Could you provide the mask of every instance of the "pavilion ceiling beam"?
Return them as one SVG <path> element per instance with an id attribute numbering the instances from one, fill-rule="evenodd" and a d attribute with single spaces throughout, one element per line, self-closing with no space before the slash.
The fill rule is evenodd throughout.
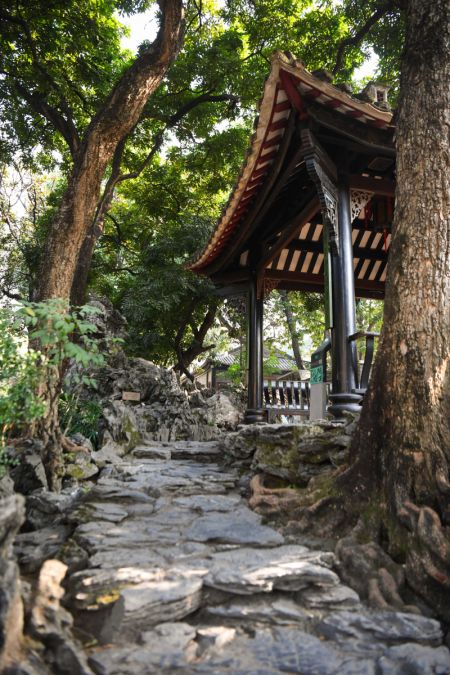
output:
<path id="1" fill-rule="evenodd" d="M 233 270 L 225 272 L 218 273 L 211 276 L 211 280 L 215 283 L 226 284 L 238 283 L 247 282 L 251 280 L 251 274 L 249 268 L 240 268 L 242 269 Z"/>
<path id="2" fill-rule="evenodd" d="M 315 191 L 311 191 L 306 205 L 299 214 L 298 214 L 285 226 L 278 239 L 270 248 L 264 251 L 258 265 L 257 271 L 258 275 L 263 274 L 265 269 L 284 248 L 287 248 L 291 241 L 297 236 L 302 226 L 307 222 L 311 220 L 320 208 L 319 199 Z"/>
<path id="3" fill-rule="evenodd" d="M 355 189 L 368 191 L 378 195 L 394 197 L 395 195 L 395 182 L 385 179 L 379 179 L 358 175 L 350 175 L 350 189 Z"/>
<path id="4" fill-rule="evenodd" d="M 395 151 L 392 138 L 393 134 L 393 130 L 391 131 L 374 128 L 356 120 L 352 120 L 344 115 L 340 115 L 339 128 L 340 134 L 354 142 L 359 150 L 362 148 L 366 149 L 370 153 L 386 155 L 395 158 Z M 311 118 L 326 129 L 330 130 L 333 135 L 336 128 L 336 121 L 333 112 L 316 103 L 308 102 L 308 112 Z M 360 132 L 364 128 L 364 137 Z"/>
<path id="5" fill-rule="evenodd" d="M 291 242 L 287 248 L 290 251 L 298 251 L 318 253 L 323 253 L 323 245 L 322 241 L 313 241 L 296 239 Z M 387 254 L 384 250 L 353 246 L 353 257 L 361 259 L 378 260 L 383 261 L 387 259 Z"/>
<path id="6" fill-rule="evenodd" d="M 279 282 L 278 288 L 286 288 L 288 284 L 291 290 L 319 290 L 323 289 L 324 279 L 323 274 L 311 274 L 305 273 L 301 274 L 294 272 L 279 270 L 267 270 L 266 279 L 268 279 Z M 357 297 L 369 297 L 380 298 L 384 296 L 384 292 L 385 286 L 384 282 L 379 282 L 359 279 L 355 279 L 355 288 Z"/>

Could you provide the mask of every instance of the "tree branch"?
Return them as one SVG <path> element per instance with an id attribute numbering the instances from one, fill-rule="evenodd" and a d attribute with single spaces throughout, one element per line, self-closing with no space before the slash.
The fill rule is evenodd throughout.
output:
<path id="1" fill-rule="evenodd" d="M 177 55 L 182 42 L 184 31 L 184 17 L 182 0 L 161 0 L 160 5 L 162 12 L 160 28 L 157 36 L 153 43 L 139 56 L 122 76 L 106 100 L 100 111 L 94 116 L 85 133 L 85 139 L 94 139 L 98 138 L 107 139 L 127 135 L 137 123 L 141 115 L 143 106 Z"/>
<path id="2" fill-rule="evenodd" d="M 61 112 L 47 103 L 45 97 L 37 92 L 30 92 L 16 80 L 14 84 L 19 92 L 38 113 L 46 117 L 64 137 L 69 146 L 72 156 L 74 155 L 79 145 L 79 136 L 73 120 L 73 114 L 58 84 L 39 59 L 34 41 L 29 27 L 26 21 L 20 16 L 14 16 L 4 11 L 0 10 L 0 19 L 17 25 L 22 28 L 31 53 L 32 61 L 37 70 L 42 74 L 49 84 L 51 88 L 57 92 L 60 98 L 59 103 L 66 116 L 65 118 Z M 10 75 L 15 79 L 18 77 Z"/>
<path id="3" fill-rule="evenodd" d="M 344 54 L 347 47 L 357 45 L 369 32 L 374 24 L 385 14 L 394 7 L 393 0 L 389 0 L 381 5 L 380 5 L 361 28 L 352 36 L 343 40 L 338 47 L 335 64 L 332 71 L 333 75 L 337 74 L 341 68 L 343 63 Z"/>
<path id="4" fill-rule="evenodd" d="M 26 100 L 37 113 L 43 115 L 61 134 L 67 143 L 72 156 L 76 155 L 79 145 L 79 136 L 72 119 L 65 119 L 63 115 L 54 107 L 50 105 L 46 102 L 45 98 L 36 92 L 29 92 L 20 82 L 16 81 L 12 84 L 21 96 Z"/>

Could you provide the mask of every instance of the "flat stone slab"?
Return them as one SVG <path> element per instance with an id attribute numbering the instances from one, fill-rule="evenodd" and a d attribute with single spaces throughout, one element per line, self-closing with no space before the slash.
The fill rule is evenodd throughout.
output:
<path id="1" fill-rule="evenodd" d="M 142 634 L 139 646 L 120 648 L 116 647 L 95 651 L 90 655 L 89 664 L 94 672 L 104 675 L 134 675 L 159 672 L 163 670 L 170 672 L 176 669 L 185 667 L 195 656 L 197 649 L 197 644 L 193 642 L 196 636 L 195 628 L 183 622 L 167 622 L 154 627 L 152 631 L 146 631 Z"/>
<path id="2" fill-rule="evenodd" d="M 228 592 L 245 595 L 264 592 L 268 593 L 274 590 L 297 591 L 313 586 L 326 587 L 331 587 L 339 585 L 339 577 L 329 569 L 334 559 L 333 554 L 309 551 L 306 547 L 298 546 L 283 546 L 275 549 L 262 549 L 242 548 L 235 551 L 226 551 L 215 554 L 209 567 L 209 571 L 204 580 L 205 585 Z"/>
<path id="3" fill-rule="evenodd" d="M 181 619 L 198 609 L 201 602 L 202 580 L 196 577 L 187 577 L 160 569 L 147 570 L 133 567 L 104 570 L 87 570 L 72 575 L 69 584 L 69 604 L 83 615 L 83 611 L 90 614 L 90 624 L 97 636 L 104 634 L 104 621 L 109 621 L 109 616 L 103 617 L 106 608 L 117 604 L 122 610 L 115 616 L 114 627 L 114 639 L 119 644 L 129 640 L 138 641 L 143 628 L 155 625 L 162 622 Z M 94 613 L 98 613 L 98 622 L 92 620 Z"/>
<path id="4" fill-rule="evenodd" d="M 259 547 L 278 546 L 284 542 L 283 536 L 271 528 L 260 524 L 261 518 L 249 510 L 242 508 L 230 513 L 221 513 L 214 512 L 198 518 L 194 522 L 185 532 L 185 537 L 190 540 L 204 542 L 217 542 L 242 545 L 246 546 L 250 545 Z"/>
<path id="5" fill-rule="evenodd" d="M 212 675 L 220 675 L 224 673 L 236 675 L 274 675 L 282 673 L 305 675 L 375 675 L 376 669 L 375 660 L 359 656 L 342 653 L 337 645 L 328 643 L 315 636 L 294 627 L 257 628 L 251 636 L 241 633 L 223 649 L 206 652 L 198 665 L 192 665 L 184 671 L 184 675 L 190 675 L 194 673 L 208 673 Z"/>
<path id="6" fill-rule="evenodd" d="M 259 622 L 280 625 L 296 623 L 303 625 L 308 623 L 311 619 L 311 613 L 303 609 L 301 605 L 288 598 L 283 598 L 276 594 L 274 598 L 263 597 L 259 596 L 246 598 L 241 600 L 238 599 L 221 605 L 209 606 L 205 608 L 205 614 L 217 620 L 229 620 L 238 622 L 242 624 Z"/>
<path id="7" fill-rule="evenodd" d="M 379 660 L 378 664 L 380 675 L 398 675 L 404 673 L 408 675 L 423 675 L 427 674 L 446 675 L 450 672 L 450 653 L 448 649 L 443 646 L 435 648 L 411 643 L 407 643 L 401 645 L 390 647 Z"/>
<path id="8" fill-rule="evenodd" d="M 361 607 L 360 599 L 357 593 L 352 589 L 342 584 L 332 587 L 307 589 L 301 592 L 299 602 L 307 607 L 321 610 L 346 609 Z"/>
<path id="9" fill-rule="evenodd" d="M 142 491 L 128 488 L 126 484 L 104 484 L 99 481 L 92 489 L 90 493 L 90 499 L 94 499 L 123 502 L 143 502 L 150 503 L 154 501 L 153 499 Z"/>
<path id="10" fill-rule="evenodd" d="M 163 523 L 155 523 L 151 520 L 144 519 L 140 520 L 135 519 L 130 522 L 116 524 L 100 521 L 83 524 L 76 529 L 73 536 L 77 543 L 92 554 L 101 551 L 109 551 L 112 556 L 114 551 L 127 550 L 132 551 L 143 546 L 162 545 L 174 545 L 183 540 L 183 530 L 182 525 L 175 527 L 169 527 Z"/>
<path id="11" fill-rule="evenodd" d="M 167 561 L 165 557 L 162 553 L 164 547 L 159 547 L 158 551 L 150 548 L 146 546 L 129 549 L 112 549 L 100 550 L 93 554 L 89 559 L 89 568 L 114 569 L 118 567 L 124 567 L 129 566 L 141 568 L 161 567 L 165 565 Z"/>
<path id="12" fill-rule="evenodd" d="M 128 517 L 128 511 L 120 507 L 117 503 L 101 502 L 95 502 L 85 501 L 72 512 L 68 515 L 68 519 L 72 522 L 76 522 L 80 523 L 96 521 L 103 521 L 113 523 L 120 523 Z"/>
<path id="13" fill-rule="evenodd" d="M 211 495 L 197 494 L 195 495 L 178 497 L 173 500 L 173 503 L 183 508 L 204 513 L 212 511 L 223 511 L 221 512 L 233 511 L 240 504 L 245 504 L 239 495 Z"/>
<path id="14" fill-rule="evenodd" d="M 223 453 L 220 446 L 216 441 L 198 443 L 186 441 L 184 442 L 177 442 L 172 445 L 172 459 L 188 459 L 193 458 L 198 460 L 203 457 L 207 458 L 219 456 Z"/>
<path id="15" fill-rule="evenodd" d="M 140 445 L 135 447 L 131 453 L 132 456 L 139 459 L 143 458 L 148 459 L 165 460 L 167 461 L 171 459 L 171 451 L 169 447 L 153 446 L 144 445 Z"/>
<path id="16" fill-rule="evenodd" d="M 190 578 L 178 577 L 172 578 L 168 577 L 154 581 L 150 581 L 124 589 L 121 593 L 125 603 L 125 613 L 122 625 L 120 629 L 120 641 L 138 637 L 143 627 L 152 626 L 164 621 L 171 621 L 184 618 L 198 609 L 201 603 L 202 580 L 194 577 Z"/>
<path id="17" fill-rule="evenodd" d="M 433 646 L 438 645 L 442 642 L 442 630 L 438 621 L 419 615 L 399 612 L 379 611 L 373 611 L 369 613 L 343 612 L 334 612 L 323 619 L 318 626 L 319 633 L 325 638 L 344 641 L 350 638 L 363 641 L 379 641 L 390 645 L 402 642 L 416 642 L 420 644 Z"/>

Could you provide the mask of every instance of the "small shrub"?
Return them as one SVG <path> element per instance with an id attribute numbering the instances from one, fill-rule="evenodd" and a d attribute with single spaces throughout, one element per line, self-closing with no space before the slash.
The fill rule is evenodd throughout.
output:
<path id="1" fill-rule="evenodd" d="M 6 440 L 12 432 L 16 433 L 31 426 L 36 421 L 45 417 L 52 403 L 61 393 L 61 375 L 67 363 L 71 362 L 80 367 L 73 378 L 74 386 L 95 386 L 95 382 L 87 371 L 89 367 L 103 365 L 104 361 L 95 335 L 97 328 L 89 319 L 90 315 L 100 312 L 97 308 L 86 305 L 75 311 L 70 311 L 66 300 L 53 299 L 45 302 L 35 303 L 25 303 L 16 310 L 0 309 L 0 447 L 4 446 Z M 98 406 L 90 401 L 82 414 L 72 400 L 70 405 L 66 401 L 66 409 L 71 407 L 70 419 L 80 427 L 79 431 L 85 435 L 81 428 L 93 433 L 94 421 L 98 419 Z"/>
<path id="2" fill-rule="evenodd" d="M 45 410 L 45 403 L 37 393 L 41 375 L 41 368 L 40 353 L 27 349 L 24 341 L 22 324 L 10 310 L 0 309 L 0 447 L 2 447 L 12 428 L 19 431 L 34 420 L 42 416 Z"/>
<path id="3" fill-rule="evenodd" d="M 79 433 L 91 441 L 95 449 L 98 447 L 98 443 L 99 431 L 98 426 L 99 420 L 102 414 L 102 407 L 99 401 L 83 398 L 81 400 L 79 394 L 71 392 L 63 392 L 59 401 L 59 411 L 61 427 L 66 435 L 70 436 Z"/>

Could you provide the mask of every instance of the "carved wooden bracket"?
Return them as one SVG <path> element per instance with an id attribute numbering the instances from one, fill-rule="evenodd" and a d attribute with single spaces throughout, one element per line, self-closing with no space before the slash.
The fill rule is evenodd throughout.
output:
<path id="1" fill-rule="evenodd" d="M 330 246 L 333 252 L 337 252 L 339 248 L 338 225 L 338 205 L 337 172 L 335 165 L 328 155 L 315 138 L 312 132 L 306 128 L 301 131 L 302 147 L 307 171 L 311 179 L 314 183 L 316 187 L 321 207 L 324 224 L 328 228 Z"/>
<path id="2" fill-rule="evenodd" d="M 276 289 L 281 281 L 278 280 L 265 277 L 264 280 L 264 285 L 263 294 L 264 298 L 268 297 L 272 291 Z"/>
<path id="3" fill-rule="evenodd" d="M 356 189 L 350 189 L 350 194 L 351 221 L 352 223 L 359 215 L 362 209 L 365 207 L 372 197 L 374 193 L 369 191 Z"/>

